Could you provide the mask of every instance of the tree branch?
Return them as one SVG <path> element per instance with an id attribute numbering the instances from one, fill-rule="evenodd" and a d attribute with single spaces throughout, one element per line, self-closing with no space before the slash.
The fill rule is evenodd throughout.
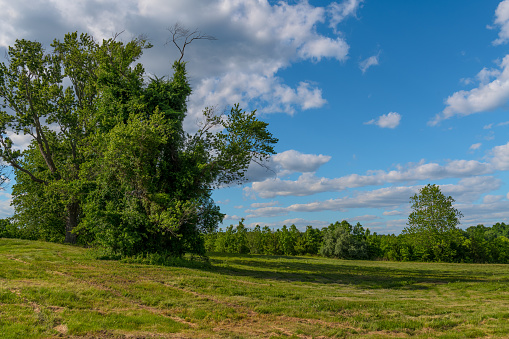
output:
<path id="1" fill-rule="evenodd" d="M 171 34 L 171 41 L 179 50 L 181 55 L 178 61 L 179 63 L 183 59 L 185 51 L 186 46 L 190 44 L 193 40 L 218 40 L 214 37 L 206 34 L 204 34 L 197 30 L 191 31 L 190 29 L 183 27 L 181 24 L 177 23 L 173 26 L 168 28 L 168 30 Z M 171 42 L 168 39 L 167 43 Z"/>

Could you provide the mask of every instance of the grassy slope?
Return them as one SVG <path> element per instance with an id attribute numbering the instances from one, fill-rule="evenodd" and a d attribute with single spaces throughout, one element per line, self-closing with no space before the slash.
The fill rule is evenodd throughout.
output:
<path id="1" fill-rule="evenodd" d="M 441 264 L 347 261 L 320 258 L 228 255 L 211 254 L 211 267 L 202 269 L 166 267 L 97 260 L 85 249 L 48 243 L 0 239 L 0 338 L 48 338 L 52 337 L 127 338 L 293 337 L 298 338 L 343 337 L 442 337 L 453 338 L 476 337 L 509 337 L 509 265 Z"/>

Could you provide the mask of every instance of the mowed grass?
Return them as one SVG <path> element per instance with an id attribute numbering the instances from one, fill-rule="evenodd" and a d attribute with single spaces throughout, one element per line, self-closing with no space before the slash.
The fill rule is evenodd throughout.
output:
<path id="1" fill-rule="evenodd" d="M 389 337 L 448 338 L 509 337 L 509 266 L 503 265 L 408 263 L 338 260 L 322 258 L 210 254 L 210 265 L 190 264 L 186 267 L 170 267 L 94 259 L 92 251 L 76 247 L 31 241 L 0 239 L 0 338 L 280 338 L 384 338 Z"/>

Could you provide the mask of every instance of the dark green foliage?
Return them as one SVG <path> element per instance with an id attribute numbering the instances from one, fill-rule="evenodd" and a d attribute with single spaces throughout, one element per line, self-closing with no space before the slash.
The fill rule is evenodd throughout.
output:
<path id="1" fill-rule="evenodd" d="M 300 234 L 299 235 L 295 248 L 297 253 L 300 255 L 313 255 L 318 254 L 322 241 L 322 232 L 318 229 L 316 229 L 311 226 L 307 226 L 305 232 Z"/>
<path id="2" fill-rule="evenodd" d="M 227 114 L 217 114 L 211 109 L 205 109 L 202 126 L 195 135 L 187 135 L 182 128 L 187 111 L 186 103 L 191 92 L 184 61 L 174 62 L 172 78 L 146 78 L 143 66 L 137 62 L 145 49 L 152 46 L 143 39 L 135 39 L 126 43 L 112 39 L 97 43 L 89 35 L 66 34 L 63 41 L 54 40 L 50 54 L 46 52 L 40 43 L 20 40 L 9 51 L 9 64 L 0 64 L 0 100 L 15 113 L 0 112 L 0 157 L 15 168 L 16 182 L 13 191 L 16 214 L 13 219 L 20 237 L 60 242 L 76 242 L 100 246 L 112 256 L 133 256 L 142 253 L 171 253 L 177 256 L 187 252 L 203 255 L 205 251 L 204 234 L 213 232 L 224 216 L 211 199 L 211 190 L 220 185 L 241 182 L 250 163 L 263 161 L 274 152 L 273 146 L 277 141 L 266 128 L 268 124 L 259 120 L 254 112 L 245 112 L 236 104 Z M 22 152 L 13 149 L 11 140 L 5 134 L 10 129 L 19 134 L 30 134 L 33 139 L 30 147 Z M 247 241 L 239 243 L 237 250 L 241 253 L 247 252 Z M 56 133 L 44 124 L 53 123 L 60 127 Z"/>
<path id="3" fill-rule="evenodd" d="M 17 237 L 17 233 L 15 228 L 9 220 L 10 219 L 0 219 L 0 238 L 13 238 Z"/>

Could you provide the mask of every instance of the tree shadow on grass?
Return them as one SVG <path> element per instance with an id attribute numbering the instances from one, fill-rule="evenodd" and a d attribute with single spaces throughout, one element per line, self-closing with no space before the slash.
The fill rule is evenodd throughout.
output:
<path id="1" fill-rule="evenodd" d="M 384 266 L 382 262 L 378 267 L 359 265 L 359 261 L 353 262 L 338 260 L 331 264 L 325 263 L 320 259 L 301 257 L 234 255 L 215 255 L 211 262 L 213 266 L 212 270 L 224 275 L 250 277 L 258 279 L 308 283 L 352 285 L 363 289 L 395 289 L 424 290 L 432 288 L 437 285 L 462 282 L 469 283 L 487 282 L 488 280 L 482 278 L 478 272 L 408 268 L 397 268 Z M 498 282 L 508 283 L 509 279 L 505 277 Z"/>

